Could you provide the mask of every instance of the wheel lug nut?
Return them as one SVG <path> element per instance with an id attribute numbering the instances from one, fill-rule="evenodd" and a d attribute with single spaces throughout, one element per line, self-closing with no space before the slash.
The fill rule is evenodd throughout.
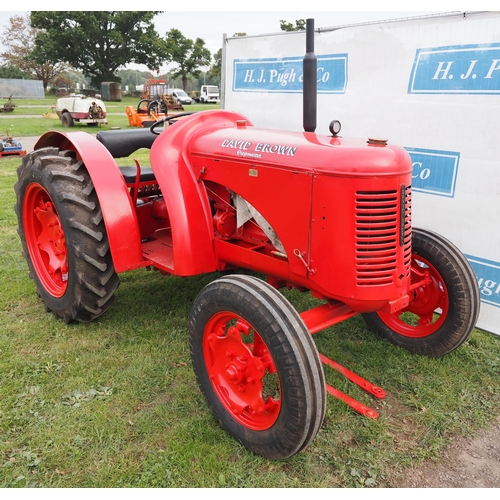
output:
<path id="1" fill-rule="evenodd" d="M 238 370 L 233 366 L 229 364 L 227 365 L 226 366 L 226 373 L 231 380 L 237 380 L 238 376 Z"/>

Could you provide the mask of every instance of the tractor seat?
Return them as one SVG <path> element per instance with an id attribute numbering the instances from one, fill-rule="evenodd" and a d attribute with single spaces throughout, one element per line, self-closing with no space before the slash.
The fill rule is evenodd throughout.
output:
<path id="1" fill-rule="evenodd" d="M 128 184 L 136 184 L 137 168 L 134 166 L 125 166 L 123 167 L 119 167 L 120 171 L 122 174 L 127 185 Z M 155 182 L 155 176 L 151 167 L 144 167 L 140 166 L 140 177 L 139 182 L 144 183 L 151 182 Z"/>
<path id="2" fill-rule="evenodd" d="M 121 158 L 129 156 L 139 149 L 144 148 L 150 149 L 158 135 L 154 134 L 148 129 L 144 129 L 125 130 L 118 130 L 102 131 L 96 134 L 96 138 L 102 143 L 114 158 Z"/>
<path id="3" fill-rule="evenodd" d="M 128 157 L 136 151 L 142 148 L 150 149 L 153 143 L 158 136 L 154 134 L 148 129 L 135 129 L 131 130 L 122 130 L 102 131 L 96 134 L 96 138 L 102 143 L 114 158 L 119 158 Z M 119 167 L 122 174 L 127 184 L 136 184 L 137 170 L 136 166 L 126 166 L 124 167 Z M 153 171 L 150 167 L 140 167 L 140 176 L 139 183 L 155 182 L 155 177 Z"/>

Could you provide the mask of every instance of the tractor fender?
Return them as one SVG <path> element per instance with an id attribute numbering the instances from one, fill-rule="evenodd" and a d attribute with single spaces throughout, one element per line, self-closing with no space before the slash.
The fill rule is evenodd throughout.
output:
<path id="1" fill-rule="evenodd" d="M 51 131 L 42 135 L 34 146 L 34 150 L 49 146 L 56 147 L 62 150 L 71 150 L 76 152 L 78 158 L 82 160 L 91 178 L 98 197 L 109 241 L 112 258 L 116 273 L 136 268 L 143 260 L 138 222 L 126 184 L 114 159 L 105 147 L 93 136 L 84 132 L 74 132 L 66 133 Z"/>
<path id="2" fill-rule="evenodd" d="M 192 114 L 174 123 L 162 132 L 151 147 L 150 162 L 165 199 L 172 229 L 172 237 L 175 274 L 186 276 L 216 271 L 217 261 L 213 246 L 214 235 L 212 215 L 206 189 L 201 179 L 203 172 L 195 169 L 196 159 L 190 156 L 190 144 L 195 135 L 209 132 L 214 128 L 221 128 L 234 125 L 235 121 L 247 118 L 237 113 L 221 110 L 209 110 Z"/>

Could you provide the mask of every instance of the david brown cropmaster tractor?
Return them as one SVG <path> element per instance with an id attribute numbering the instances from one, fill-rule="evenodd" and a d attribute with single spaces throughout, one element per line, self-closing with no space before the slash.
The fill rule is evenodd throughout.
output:
<path id="1" fill-rule="evenodd" d="M 316 134 L 316 63 L 313 20 L 307 21 L 304 67 L 304 133 L 255 128 L 247 117 L 225 109 L 183 114 L 156 122 L 151 128 L 100 132 L 96 137 L 83 132 L 46 132 L 19 166 L 16 186 L 18 229 L 30 273 L 47 308 L 67 322 L 89 322 L 105 313 L 112 303 L 121 272 L 151 266 L 166 275 L 191 276 L 218 271 L 229 271 L 205 287 L 194 301 L 188 326 L 192 362 L 199 386 L 216 418 L 230 434 L 255 453 L 274 459 L 290 457 L 310 444 L 323 423 L 327 393 L 339 396 L 363 414 L 364 408 L 326 384 L 322 364 L 337 368 L 375 396 L 383 396 L 383 391 L 318 353 L 312 334 L 361 313 L 369 327 L 393 343 L 415 353 L 439 357 L 459 347 L 470 335 L 479 313 L 479 291 L 473 270 L 461 252 L 445 238 L 428 230 L 412 228 L 411 203 L 411 159 L 404 149 L 384 141 L 348 139 L 338 136 L 338 122 L 331 123 L 329 135 Z M 299 314 L 279 290 L 283 287 L 294 287 L 322 300 L 322 304 Z M 150 167 L 118 167 L 114 158 L 127 157 L 142 147 L 150 148 Z M 266 280 L 238 272 L 239 268 L 266 276 Z"/>

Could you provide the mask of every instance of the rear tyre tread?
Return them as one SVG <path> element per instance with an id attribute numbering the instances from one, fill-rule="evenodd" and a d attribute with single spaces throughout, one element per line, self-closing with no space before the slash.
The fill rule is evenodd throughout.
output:
<path id="1" fill-rule="evenodd" d="M 98 199 L 91 179 L 83 163 L 76 160 L 73 151 L 61 151 L 57 148 L 49 147 L 37 150 L 23 157 L 22 164 L 17 170 L 18 180 L 15 185 L 17 199 L 15 207 L 18 219 L 18 233 L 21 239 L 24 257 L 27 261 L 30 275 L 37 287 L 37 292 L 44 302 L 46 307 L 67 323 L 91 321 L 105 313 L 114 301 L 114 294 L 119 284 L 119 279 L 114 269 L 105 227 Z M 23 203 L 25 191 L 32 182 L 42 186 L 49 195 L 56 209 L 65 235 L 68 258 L 68 275 L 67 288 L 62 297 L 55 297 L 46 290 L 37 275 L 27 246 L 23 220 Z"/>

